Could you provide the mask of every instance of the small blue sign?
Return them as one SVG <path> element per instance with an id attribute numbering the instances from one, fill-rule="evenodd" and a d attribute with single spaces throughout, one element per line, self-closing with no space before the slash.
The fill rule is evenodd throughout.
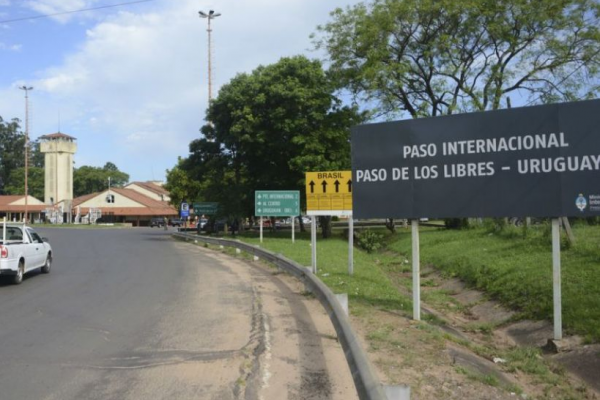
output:
<path id="1" fill-rule="evenodd" d="M 189 204 L 184 202 L 182 204 L 181 202 L 180 215 L 181 218 L 185 218 L 189 217 Z"/>

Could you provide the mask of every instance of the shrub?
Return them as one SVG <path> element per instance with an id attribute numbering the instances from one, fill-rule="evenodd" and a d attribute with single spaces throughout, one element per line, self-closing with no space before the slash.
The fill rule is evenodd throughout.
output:
<path id="1" fill-rule="evenodd" d="M 444 219 L 445 227 L 448 229 L 464 229 L 469 228 L 470 224 L 469 223 L 469 219 L 467 218 L 447 218 L 449 219 Z"/>
<path id="2" fill-rule="evenodd" d="M 358 236 L 357 243 L 359 247 L 363 249 L 369 253 L 371 253 L 383 247 L 383 235 L 378 234 L 368 229 L 361 232 Z"/>

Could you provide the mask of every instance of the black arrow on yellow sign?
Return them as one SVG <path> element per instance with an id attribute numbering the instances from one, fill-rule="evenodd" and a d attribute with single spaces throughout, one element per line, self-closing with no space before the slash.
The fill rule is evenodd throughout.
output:
<path id="1" fill-rule="evenodd" d="M 335 187 L 335 192 L 338 193 L 339 193 L 339 189 L 340 183 L 337 179 L 334 183 Z"/>
<path id="2" fill-rule="evenodd" d="M 351 193 L 352 191 L 352 180 L 348 180 L 347 184 L 348 186 L 348 192 Z"/>
<path id="3" fill-rule="evenodd" d="M 315 184 L 314 181 L 311 181 L 309 184 L 311 193 L 314 193 L 314 188 Z"/>
<path id="4" fill-rule="evenodd" d="M 323 189 L 323 193 L 327 193 L 327 185 L 328 185 L 326 180 L 323 180 L 322 185 Z"/>

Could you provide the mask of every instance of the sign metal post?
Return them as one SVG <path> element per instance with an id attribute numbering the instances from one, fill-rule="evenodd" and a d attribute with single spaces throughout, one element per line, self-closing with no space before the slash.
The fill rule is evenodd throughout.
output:
<path id="1" fill-rule="evenodd" d="M 412 268 L 413 302 L 413 319 L 419 321 L 421 320 L 420 293 L 420 254 L 419 231 L 419 222 L 416 218 L 411 221 L 412 235 Z"/>
<path id="2" fill-rule="evenodd" d="M 353 217 L 351 214 L 348 221 L 348 231 L 349 239 L 348 237 L 349 242 L 348 269 L 349 275 L 353 275 L 353 252 L 354 248 L 353 244 L 354 240 L 354 224 Z"/>
<path id="3" fill-rule="evenodd" d="M 312 270 L 315 275 L 317 272 L 317 252 L 316 223 L 316 216 L 312 216 L 311 225 L 311 241 L 312 263 Z"/>
<path id="4" fill-rule="evenodd" d="M 554 340 L 562 340 L 562 321 L 561 298 L 561 267 L 560 244 L 560 227 L 558 218 L 552 218 L 552 245 L 553 267 L 553 289 L 554 323 Z"/>
<path id="5" fill-rule="evenodd" d="M 291 217 L 291 223 L 292 239 L 292 243 L 295 243 L 295 217 Z"/>
<path id="6" fill-rule="evenodd" d="M 260 220 L 260 224 L 259 228 L 260 232 L 260 243 L 264 242 L 263 241 L 263 218 L 261 215 Z"/>

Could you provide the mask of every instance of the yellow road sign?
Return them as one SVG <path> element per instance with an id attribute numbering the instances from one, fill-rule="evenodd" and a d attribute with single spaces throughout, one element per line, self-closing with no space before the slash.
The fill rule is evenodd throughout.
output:
<path id="1" fill-rule="evenodd" d="M 322 172 L 306 172 L 307 215 L 350 215 L 352 212 L 352 171 L 324 171 Z"/>

